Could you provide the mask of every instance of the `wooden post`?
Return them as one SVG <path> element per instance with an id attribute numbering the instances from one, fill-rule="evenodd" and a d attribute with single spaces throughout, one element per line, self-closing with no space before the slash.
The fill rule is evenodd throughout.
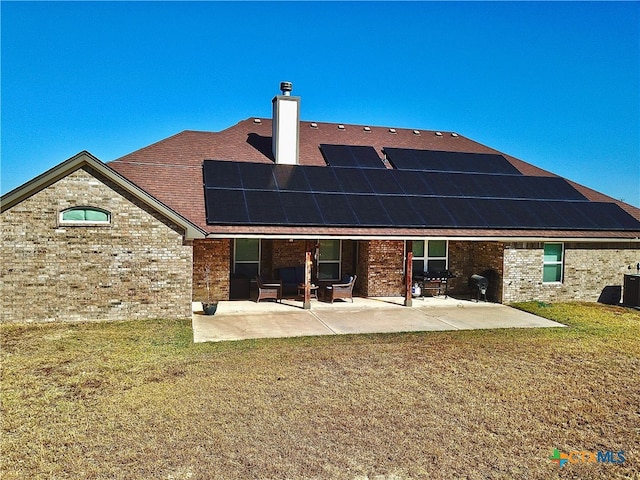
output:
<path id="1" fill-rule="evenodd" d="M 311 309 L 310 298 L 311 271 L 312 265 L 312 253 L 310 250 L 310 242 L 307 242 L 307 247 L 305 253 L 305 277 L 304 292 L 303 309 Z"/>
<path id="2" fill-rule="evenodd" d="M 412 262 L 413 258 L 412 247 L 412 241 L 408 240 L 406 243 L 406 250 L 405 273 L 405 293 L 404 306 L 411 307 L 412 305 Z"/>

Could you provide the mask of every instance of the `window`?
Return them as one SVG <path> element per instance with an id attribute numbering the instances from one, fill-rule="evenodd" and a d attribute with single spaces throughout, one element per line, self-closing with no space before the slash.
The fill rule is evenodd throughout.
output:
<path id="1" fill-rule="evenodd" d="M 234 247 L 234 273 L 237 274 L 246 276 L 248 278 L 254 278 L 260 273 L 260 267 L 261 245 L 259 239 L 236 239 Z"/>
<path id="2" fill-rule="evenodd" d="M 340 272 L 341 260 L 341 240 L 320 240 L 319 245 L 320 245 L 318 263 L 318 280 L 335 280 L 340 279 L 341 271 Z"/>
<path id="3" fill-rule="evenodd" d="M 76 224 L 80 225 L 85 224 L 109 224 L 111 220 L 111 214 L 107 211 L 101 209 L 90 207 L 76 207 L 65 210 L 60 213 L 60 224 Z"/>
<path id="4" fill-rule="evenodd" d="M 543 283 L 561 283 L 563 279 L 563 243 L 545 243 L 544 246 L 543 275 Z"/>
<path id="5" fill-rule="evenodd" d="M 447 270 L 447 240 L 413 240 L 412 245 L 413 258 L 412 269 L 414 274 L 420 274 L 424 272 L 435 272 Z"/>

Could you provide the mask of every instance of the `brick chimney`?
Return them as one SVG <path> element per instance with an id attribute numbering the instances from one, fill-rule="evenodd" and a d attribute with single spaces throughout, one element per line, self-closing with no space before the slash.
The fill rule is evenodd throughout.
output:
<path id="1" fill-rule="evenodd" d="M 300 97 L 291 96 L 292 86 L 292 82 L 280 82 L 280 88 L 283 95 L 277 95 L 272 99 L 273 109 L 272 136 L 272 151 L 276 163 L 281 164 L 298 164 L 299 150 L 299 123 Z"/>

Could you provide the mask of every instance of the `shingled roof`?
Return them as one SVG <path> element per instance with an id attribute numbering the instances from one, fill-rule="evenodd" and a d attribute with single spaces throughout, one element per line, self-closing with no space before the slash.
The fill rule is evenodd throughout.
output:
<path id="1" fill-rule="evenodd" d="M 204 230 L 214 235 L 224 236 L 255 235 L 396 237 L 423 236 L 511 238 L 637 238 L 640 234 L 640 227 L 635 231 L 551 231 L 524 229 L 511 229 L 507 231 L 501 229 L 421 228 L 384 228 L 349 226 L 319 226 L 315 227 L 276 225 L 207 225 L 203 179 L 203 161 L 216 160 L 273 164 L 274 160 L 271 150 L 272 120 L 262 118 L 250 118 L 220 132 L 184 131 L 110 162 L 110 167 Z M 385 147 L 436 151 L 500 154 L 523 175 L 550 177 L 552 173 L 481 144 L 454 132 L 418 130 L 371 126 L 301 121 L 300 125 L 299 144 L 299 165 L 327 166 L 319 146 L 322 144 L 372 146 L 383 160 Z M 576 183 L 568 182 L 590 201 L 614 203 L 640 221 L 640 210 Z"/>

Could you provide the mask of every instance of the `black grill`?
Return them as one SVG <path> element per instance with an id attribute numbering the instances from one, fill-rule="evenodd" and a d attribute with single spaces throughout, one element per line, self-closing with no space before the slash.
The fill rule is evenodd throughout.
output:
<path id="1" fill-rule="evenodd" d="M 434 271 L 424 272 L 419 275 L 413 275 L 413 281 L 417 283 L 421 288 L 421 297 L 423 297 L 426 290 L 435 291 L 437 295 L 444 293 L 446 298 L 448 295 L 448 280 L 456 276 L 448 270 L 443 270 L 441 271 Z"/>
<path id="2" fill-rule="evenodd" d="M 469 286 L 472 290 L 476 292 L 476 301 L 479 301 L 481 296 L 482 296 L 485 302 L 487 301 L 486 294 L 489 286 L 489 282 L 487 278 L 481 275 L 473 274 L 469 279 Z"/>

